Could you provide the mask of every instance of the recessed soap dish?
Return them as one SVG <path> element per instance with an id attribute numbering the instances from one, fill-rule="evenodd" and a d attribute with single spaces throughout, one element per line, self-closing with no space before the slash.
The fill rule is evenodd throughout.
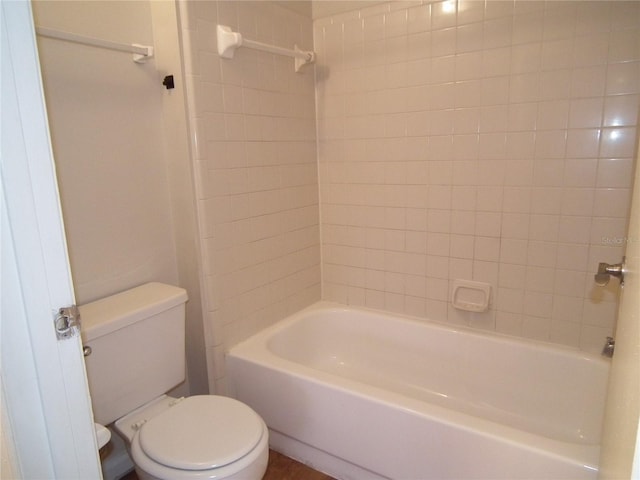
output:
<path id="1" fill-rule="evenodd" d="M 484 312 L 488 310 L 490 302 L 491 290 L 491 285 L 486 283 L 466 280 L 457 279 L 453 281 L 451 297 L 451 304 L 457 309 L 473 312 Z"/>

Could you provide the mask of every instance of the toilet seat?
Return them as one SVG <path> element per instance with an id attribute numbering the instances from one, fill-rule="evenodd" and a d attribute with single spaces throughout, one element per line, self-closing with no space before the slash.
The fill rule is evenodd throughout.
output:
<path id="1" fill-rule="evenodd" d="M 139 432 L 140 445 L 144 453 L 151 459 L 168 467 L 186 470 L 201 470 L 218 468 L 233 462 L 250 452 L 258 443 L 262 435 L 262 427 L 260 419 L 256 413 L 247 406 L 231 398 L 201 395 L 185 398 L 161 414 L 151 419 L 143 425 Z"/>
<path id="2" fill-rule="evenodd" d="M 231 398 L 216 396 L 204 395 L 185 398 L 143 423 L 133 437 L 131 445 L 131 454 L 135 464 L 147 473 L 157 478 L 175 479 L 220 478 L 232 477 L 234 473 L 247 468 L 268 451 L 268 437 L 267 428 L 262 419 L 249 407 Z"/>

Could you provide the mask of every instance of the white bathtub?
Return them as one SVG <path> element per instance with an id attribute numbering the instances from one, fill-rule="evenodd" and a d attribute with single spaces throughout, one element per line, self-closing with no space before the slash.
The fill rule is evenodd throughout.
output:
<path id="1" fill-rule="evenodd" d="M 576 351 L 361 309 L 318 303 L 284 320 L 231 349 L 226 358 L 231 393 L 254 408 L 267 422 L 276 448 L 339 478 L 454 479 L 596 479 L 609 361 Z"/>

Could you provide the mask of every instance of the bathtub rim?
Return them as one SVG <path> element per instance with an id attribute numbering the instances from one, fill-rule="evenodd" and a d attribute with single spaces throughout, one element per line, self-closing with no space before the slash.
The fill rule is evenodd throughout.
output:
<path id="1" fill-rule="evenodd" d="M 584 351 L 579 348 L 537 339 L 529 339 L 501 332 L 476 328 L 435 319 L 413 316 L 401 313 L 383 311 L 361 306 L 347 305 L 325 300 L 321 300 L 288 315 L 284 318 L 252 335 L 228 347 L 223 354 L 227 355 L 232 350 L 239 346 L 248 342 L 269 337 L 308 314 L 312 312 L 322 311 L 339 312 L 362 311 L 375 316 L 388 317 L 404 322 L 421 325 L 442 330 L 446 330 L 452 333 L 461 333 L 475 337 L 506 341 L 510 343 L 528 348 L 535 348 L 541 350 L 549 350 L 575 356 L 583 360 L 588 360 L 609 368 L 611 363 L 611 359 L 598 354 Z"/>

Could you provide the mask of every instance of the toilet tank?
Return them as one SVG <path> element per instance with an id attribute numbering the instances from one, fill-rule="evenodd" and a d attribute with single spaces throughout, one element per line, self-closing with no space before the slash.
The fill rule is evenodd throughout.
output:
<path id="1" fill-rule="evenodd" d="M 82 325 L 81 330 L 84 347 L 90 347 L 91 352 L 85 359 L 95 421 L 106 425 L 180 384 L 185 378 L 185 304 L 187 297 L 185 289 L 160 283 L 149 283 L 79 307 Z"/>

